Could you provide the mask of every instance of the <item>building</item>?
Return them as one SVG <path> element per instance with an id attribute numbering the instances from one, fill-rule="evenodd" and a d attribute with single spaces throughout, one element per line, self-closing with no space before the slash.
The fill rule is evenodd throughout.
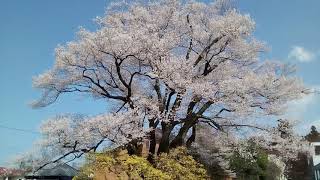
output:
<path id="1" fill-rule="evenodd" d="M 313 164 L 313 168 L 315 180 L 320 180 L 320 142 L 318 141 L 316 142 L 312 142 L 310 143 L 312 148 L 313 148 L 314 151 L 312 157 Z"/>
<path id="2" fill-rule="evenodd" d="M 60 164 L 51 168 L 43 169 L 42 169 L 35 173 L 31 173 L 24 177 L 27 179 L 38 180 L 72 180 L 72 178 L 78 174 L 78 170 L 64 163 L 65 164 Z"/>

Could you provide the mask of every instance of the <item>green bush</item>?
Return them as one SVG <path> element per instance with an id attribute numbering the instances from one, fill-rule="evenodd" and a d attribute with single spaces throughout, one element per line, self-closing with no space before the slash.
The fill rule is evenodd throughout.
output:
<path id="1" fill-rule="evenodd" d="M 192 157 L 188 155 L 186 149 L 181 147 L 173 150 L 167 154 L 164 153 L 157 157 L 155 157 L 155 164 L 151 164 L 145 158 L 133 155 L 129 156 L 126 150 L 120 150 L 110 151 L 103 153 L 95 153 L 88 155 L 85 165 L 81 169 L 79 175 L 74 178 L 74 180 L 79 180 L 90 179 L 91 176 L 93 180 L 94 179 L 100 179 L 107 176 L 111 179 L 119 179 L 123 180 L 128 179 L 141 180 L 139 179 L 156 180 L 196 180 L 207 179 L 206 171 L 201 164 L 197 163 Z M 99 174 L 105 174 L 99 178 Z"/>
<path id="2" fill-rule="evenodd" d="M 240 180 L 255 180 L 260 179 L 258 180 L 278 179 L 281 173 L 281 170 L 271 161 L 269 161 L 268 157 L 268 153 L 255 144 L 253 143 L 249 143 L 248 145 L 242 152 L 236 151 L 233 154 L 230 158 L 230 165 L 231 169 L 235 172 Z M 246 154 L 248 155 L 243 155 Z"/>
<path id="3" fill-rule="evenodd" d="M 155 163 L 156 168 L 157 168 L 169 174 L 171 179 L 191 180 L 195 180 L 208 179 L 208 177 L 206 171 L 203 166 L 195 161 L 192 156 L 188 155 L 186 149 L 182 147 L 178 147 L 178 148 L 171 150 L 169 154 L 164 153 L 157 157 Z"/>

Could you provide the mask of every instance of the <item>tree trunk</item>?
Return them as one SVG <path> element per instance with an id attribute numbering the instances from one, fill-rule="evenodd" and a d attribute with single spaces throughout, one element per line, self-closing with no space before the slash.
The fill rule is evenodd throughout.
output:
<path id="1" fill-rule="evenodd" d="M 188 139 L 186 143 L 186 145 L 188 148 L 192 146 L 190 145 L 195 141 L 196 133 L 196 126 L 195 124 L 192 128 L 192 133 L 190 137 Z"/>
<path id="2" fill-rule="evenodd" d="M 177 135 L 171 143 L 170 146 L 170 148 L 175 148 L 179 146 L 184 146 L 185 144 L 185 142 L 186 136 L 190 128 L 194 125 L 197 120 L 198 119 L 192 118 L 191 119 L 186 121 L 179 131 L 178 135 Z"/>
<path id="3" fill-rule="evenodd" d="M 149 119 L 149 128 L 153 129 L 149 132 L 149 143 L 148 158 L 147 158 L 149 162 L 152 162 L 153 160 L 153 156 L 155 155 L 156 151 L 156 130 L 158 123 L 153 120 L 155 119 Z"/>
<path id="4" fill-rule="evenodd" d="M 150 120 L 149 123 L 149 127 L 152 128 L 153 128 L 149 133 L 149 140 L 150 144 L 149 145 L 149 149 L 148 158 L 147 158 L 149 162 L 153 162 L 154 157 L 155 153 L 156 146 L 156 142 L 155 127 L 156 129 L 155 125 L 154 120 Z"/>
<path id="5" fill-rule="evenodd" d="M 171 132 L 174 127 L 175 126 L 170 123 L 167 123 L 161 122 L 162 130 L 162 136 L 159 146 L 157 154 L 159 155 L 160 153 L 165 152 L 165 153 L 169 152 L 169 145 L 170 141 L 169 139 Z"/>

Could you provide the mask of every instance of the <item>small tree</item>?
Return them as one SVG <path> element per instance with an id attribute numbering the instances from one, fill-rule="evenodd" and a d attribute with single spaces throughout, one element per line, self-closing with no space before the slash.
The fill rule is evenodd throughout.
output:
<path id="1" fill-rule="evenodd" d="M 263 146 L 282 149 L 290 142 L 278 142 L 282 135 L 272 127 L 279 123 L 271 118 L 267 119 L 262 116 L 276 116 L 284 112 L 285 105 L 290 101 L 300 98 L 307 92 L 301 80 L 292 74 L 294 68 L 279 63 L 259 60 L 259 53 L 265 50 L 265 45 L 253 37 L 255 23 L 249 15 L 242 14 L 225 1 L 221 0 L 209 3 L 191 1 L 186 3 L 175 0 L 163 0 L 156 2 L 117 4 L 108 9 L 104 17 L 97 18 L 98 28 L 94 33 L 81 28 L 76 40 L 57 47 L 55 64 L 52 69 L 34 78 L 34 86 L 43 91 L 43 96 L 34 103 L 34 107 L 43 107 L 55 102 L 61 94 L 85 94 L 91 97 L 105 100 L 112 107 L 110 112 L 94 117 L 74 116 L 63 116 L 47 121 L 41 128 L 44 138 L 40 146 L 49 153 L 44 153 L 45 160 L 40 158 L 36 161 L 41 168 L 48 164 L 80 157 L 85 153 L 94 151 L 106 141 L 115 146 L 131 143 L 135 144 L 147 135 L 150 140 L 150 157 L 155 156 L 155 128 L 160 127 L 162 132 L 158 153 L 166 152 L 175 147 L 189 145 L 194 141 L 197 132 L 196 125 L 202 123 L 209 127 L 217 134 L 224 134 L 223 136 L 213 137 L 216 141 L 223 141 L 228 137 L 234 137 L 240 134 L 246 138 L 256 137 Z"/>
<path id="2" fill-rule="evenodd" d="M 267 174 L 271 172 L 266 171 L 268 170 L 269 161 L 268 158 L 268 154 L 263 150 L 258 147 L 256 147 L 254 143 L 249 143 L 249 146 L 243 148 L 245 149 L 238 151 L 236 151 L 231 155 L 230 160 L 230 167 L 237 175 L 240 179 L 255 179 L 253 180 L 262 179 L 260 180 L 266 179 Z M 274 178 L 277 178 L 277 175 L 274 171 Z"/>
<path id="3" fill-rule="evenodd" d="M 307 144 L 303 143 L 303 137 L 295 137 L 293 133 L 292 126 L 288 124 L 286 120 L 278 120 L 279 124 L 274 130 L 278 132 L 281 138 L 273 141 L 273 145 L 270 147 L 262 146 L 266 144 L 259 142 L 262 139 L 258 137 L 253 137 L 249 139 L 245 139 L 225 134 L 218 134 L 210 129 L 209 127 L 204 126 L 200 126 L 196 129 L 198 133 L 195 142 L 192 147 L 191 151 L 196 159 L 206 166 L 207 171 L 213 179 L 224 179 L 225 176 L 236 176 L 243 179 L 258 179 L 273 180 L 284 176 L 286 165 L 290 166 L 295 164 L 288 164 L 288 162 L 295 162 L 296 157 L 295 152 L 300 149 L 299 142 L 307 148 Z M 286 143 L 293 142 L 293 147 L 286 147 Z M 223 141 L 215 141 L 216 138 L 223 139 Z M 211 136 L 215 138 L 207 138 Z M 283 147 L 283 149 L 279 149 L 279 147 Z M 308 152 L 302 152 L 306 154 Z"/>

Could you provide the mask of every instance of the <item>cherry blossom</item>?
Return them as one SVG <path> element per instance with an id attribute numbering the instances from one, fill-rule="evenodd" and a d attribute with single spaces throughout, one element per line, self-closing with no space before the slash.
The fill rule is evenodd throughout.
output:
<path id="1" fill-rule="evenodd" d="M 162 136 L 158 152 L 167 152 L 171 148 L 183 145 L 189 145 L 194 141 L 197 131 L 196 126 L 200 123 L 212 128 L 214 134 L 207 137 L 219 143 L 220 148 L 228 149 L 227 144 L 231 143 L 232 138 L 225 139 L 224 132 L 241 141 L 241 134 L 247 133 L 266 146 L 275 140 L 280 149 L 288 145 L 287 141 L 280 142 L 281 135 L 273 130 L 278 124 L 275 117 L 284 113 L 288 102 L 301 98 L 308 90 L 300 79 L 294 75 L 289 66 L 260 59 L 260 54 L 267 49 L 264 43 L 254 38 L 255 21 L 247 14 L 243 14 L 223 0 L 206 3 L 193 1 L 183 2 L 176 0 L 161 0 L 163 1 L 115 4 L 108 9 L 104 16 L 97 18 L 98 27 L 96 31 L 91 31 L 81 28 L 75 40 L 57 47 L 55 63 L 51 69 L 34 78 L 34 87 L 42 90 L 42 97 L 33 103 L 33 107 L 44 107 L 58 100 L 61 94 L 83 94 L 95 98 L 104 99 L 111 107 L 112 111 L 93 117 L 62 116 L 45 122 L 41 129 L 44 137 L 40 144 L 45 148 L 55 151 L 53 161 L 60 160 L 68 155 L 77 157 L 84 153 L 95 150 L 105 141 L 118 145 L 122 145 L 145 136 L 151 138 L 150 155 L 155 153 L 155 128 L 161 128 Z M 292 145 L 291 149 L 300 150 L 297 146 Z M 269 138 L 258 139 L 263 136 Z"/>

